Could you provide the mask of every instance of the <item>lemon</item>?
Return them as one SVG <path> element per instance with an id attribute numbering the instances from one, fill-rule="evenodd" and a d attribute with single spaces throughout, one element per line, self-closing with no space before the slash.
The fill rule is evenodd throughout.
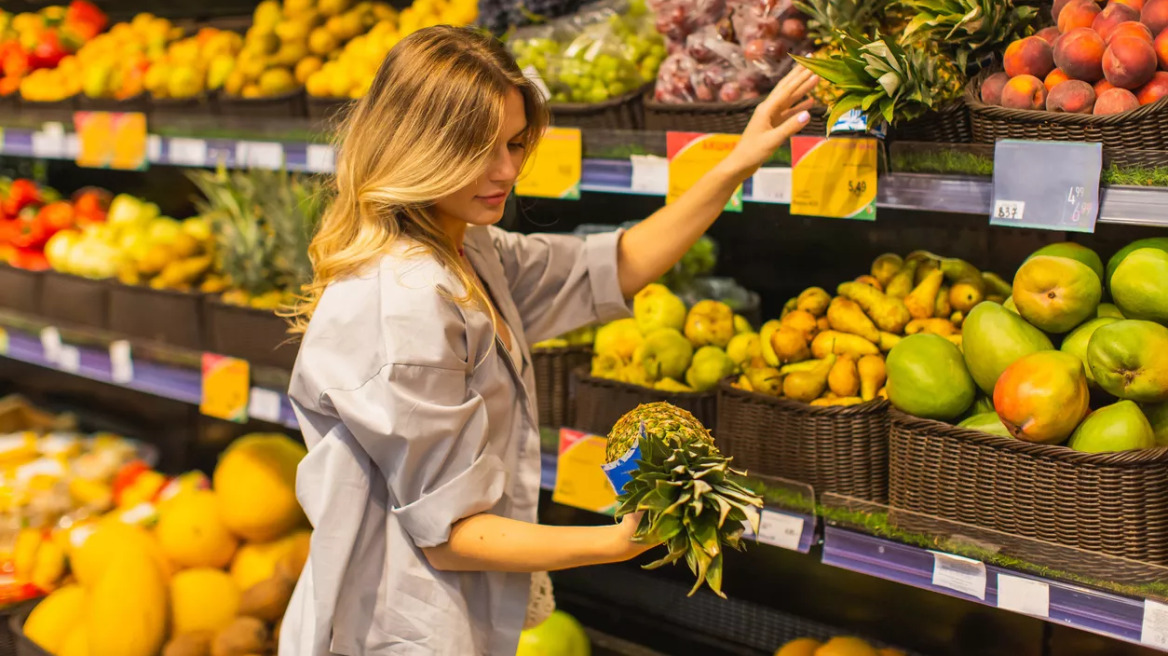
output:
<path id="1" fill-rule="evenodd" d="M 332 16 L 340 14 L 348 10 L 351 4 L 351 0 L 319 0 L 317 7 L 320 12 L 326 16 Z"/>
<path id="2" fill-rule="evenodd" d="M 290 92 L 295 89 L 297 85 L 296 80 L 292 73 L 287 68 L 270 68 L 261 75 L 258 84 L 262 94 L 266 96 L 275 96 Z"/>
<path id="3" fill-rule="evenodd" d="M 309 33 L 310 27 L 308 23 L 300 20 L 289 20 L 278 23 L 275 27 L 274 33 L 284 43 L 303 41 L 307 39 Z"/>
<path id="4" fill-rule="evenodd" d="M 226 572 L 215 568 L 201 567 L 180 572 L 173 577 L 170 583 L 171 617 L 172 635 L 180 635 L 191 632 L 203 630 L 218 632 L 223 629 L 233 621 L 240 603 L 240 590 L 232 576 Z"/>
<path id="5" fill-rule="evenodd" d="M 169 502 L 156 527 L 155 532 L 164 553 L 172 562 L 182 567 L 226 567 L 231 561 L 237 547 L 237 541 L 224 524 L 219 512 L 217 498 L 211 490 L 195 490 L 182 493 Z"/>
<path id="6" fill-rule="evenodd" d="M 71 630 L 81 616 L 85 599 L 85 590 L 79 585 L 74 584 L 64 586 L 50 594 L 34 608 L 24 624 L 24 635 L 46 651 L 53 654 L 59 653 L 67 632 Z"/>
<path id="7" fill-rule="evenodd" d="M 306 454 L 304 446 L 282 434 L 257 434 L 241 437 L 231 444 L 221 457 L 213 475 L 213 485 L 224 522 L 232 531 L 248 540 L 259 541 L 271 540 L 286 534 L 304 521 L 303 513 L 295 495 L 296 466 Z M 294 83 L 290 72 L 282 71 L 285 76 Z"/>
<path id="8" fill-rule="evenodd" d="M 312 57 L 307 57 L 299 61 L 296 66 L 294 72 L 294 77 L 299 84 L 304 85 L 313 74 L 321 70 L 323 63 L 319 57 Z"/>
<path id="9" fill-rule="evenodd" d="M 312 10 L 313 4 L 313 0 L 285 0 L 283 8 L 283 12 L 284 16 L 289 18 L 304 14 Z"/>
<path id="10" fill-rule="evenodd" d="M 274 27 L 280 20 L 282 15 L 280 5 L 277 0 L 264 0 L 257 5 L 253 17 L 253 24 L 257 26 Z"/>
<path id="11" fill-rule="evenodd" d="M 309 34 L 308 41 L 309 50 L 314 54 L 322 56 L 326 55 L 336 50 L 340 47 L 340 42 L 334 34 L 325 27 L 317 27 Z"/>
<path id="12" fill-rule="evenodd" d="M 140 559 L 150 559 L 165 573 L 169 571 L 170 565 L 153 535 L 141 527 L 130 525 L 117 520 L 105 519 L 78 545 L 74 546 L 70 564 L 74 575 L 81 584 L 88 587 L 96 584 L 101 574 L 116 554 L 130 552 Z"/>

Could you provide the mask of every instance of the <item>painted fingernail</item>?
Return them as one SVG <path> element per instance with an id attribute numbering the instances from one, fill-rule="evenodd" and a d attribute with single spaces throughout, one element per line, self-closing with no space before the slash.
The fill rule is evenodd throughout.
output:
<path id="1" fill-rule="evenodd" d="M 799 123 L 807 123 L 810 118 L 809 111 L 804 111 L 799 113 L 796 117 Z"/>

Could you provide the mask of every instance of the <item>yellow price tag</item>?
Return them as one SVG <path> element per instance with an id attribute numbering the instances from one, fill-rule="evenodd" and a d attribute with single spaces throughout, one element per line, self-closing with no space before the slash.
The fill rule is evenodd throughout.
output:
<path id="1" fill-rule="evenodd" d="M 701 178 L 729 155 L 740 141 L 740 135 L 681 132 L 668 132 L 667 137 L 667 153 L 669 161 L 669 180 L 666 203 L 672 203 L 697 183 Z M 738 186 L 725 208 L 726 211 L 741 212 L 743 199 L 742 187 Z"/>
<path id="2" fill-rule="evenodd" d="M 9 339 L 7 331 L 3 328 L 0 328 L 0 355 L 7 355 L 9 351 Z"/>
<path id="3" fill-rule="evenodd" d="M 871 138 L 850 138 L 792 137 L 791 142 L 793 166 L 792 171 L 792 198 L 789 211 L 793 215 L 799 215 L 874 221 L 876 217 L 877 165 L 878 141 Z"/>
<path id="4" fill-rule="evenodd" d="M 580 196 L 580 184 L 582 173 L 582 147 L 581 130 L 574 128 L 549 127 L 545 132 L 535 152 L 528 157 L 517 184 L 516 194 L 522 196 L 578 200 Z"/>
<path id="5" fill-rule="evenodd" d="M 250 369 L 248 361 L 209 353 L 203 353 L 202 358 L 202 394 L 200 406 L 200 412 L 205 415 L 240 423 L 246 422 L 250 388 Z"/>
<path id="6" fill-rule="evenodd" d="M 78 139 L 78 150 L 75 162 L 80 166 L 94 168 L 109 168 L 125 170 L 142 170 L 147 164 L 147 128 L 145 115 L 140 113 L 97 112 L 75 112 L 74 124 Z"/>
<path id="7" fill-rule="evenodd" d="M 552 497 L 554 502 L 594 512 L 609 514 L 615 511 L 617 495 L 601 467 L 605 462 L 606 438 L 568 429 L 561 429 L 556 481 Z"/>

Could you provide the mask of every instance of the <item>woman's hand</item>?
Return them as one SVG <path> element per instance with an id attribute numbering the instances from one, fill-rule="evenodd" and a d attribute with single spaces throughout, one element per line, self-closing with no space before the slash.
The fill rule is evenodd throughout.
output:
<path id="1" fill-rule="evenodd" d="M 636 512 L 624 516 L 618 524 L 613 527 L 616 540 L 616 544 L 613 556 L 620 562 L 632 559 L 659 545 L 656 544 L 645 544 L 634 541 L 634 536 L 644 512 Z"/>
<path id="2" fill-rule="evenodd" d="M 783 78 L 767 97 L 758 105 L 737 146 L 728 158 L 733 169 L 742 173 L 743 179 L 751 176 L 769 157 L 793 135 L 800 131 L 810 118 L 807 111 L 814 102 L 805 96 L 819 83 L 819 78 L 803 66 L 796 64 L 795 68 Z"/>

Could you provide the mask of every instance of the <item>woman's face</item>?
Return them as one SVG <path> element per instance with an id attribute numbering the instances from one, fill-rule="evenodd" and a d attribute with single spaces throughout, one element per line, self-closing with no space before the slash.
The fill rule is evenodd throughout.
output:
<path id="1" fill-rule="evenodd" d="M 437 215 L 443 223 L 461 223 L 475 225 L 493 225 L 503 217 L 505 203 L 521 170 L 525 155 L 525 148 L 521 140 L 527 128 L 524 99 L 517 89 L 511 89 L 505 101 L 503 123 L 500 136 L 493 149 L 486 171 L 470 184 L 454 193 L 437 201 L 435 207 Z"/>

